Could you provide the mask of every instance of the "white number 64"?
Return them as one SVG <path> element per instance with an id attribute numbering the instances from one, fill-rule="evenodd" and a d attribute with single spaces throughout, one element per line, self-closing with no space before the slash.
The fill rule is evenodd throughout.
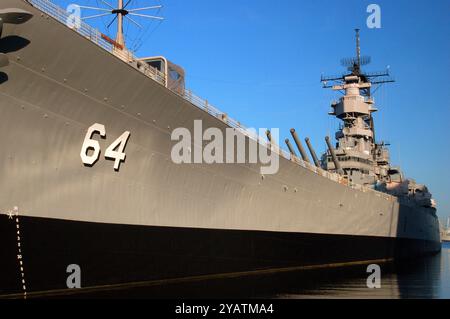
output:
<path id="1" fill-rule="evenodd" d="M 106 137 L 105 125 L 96 123 L 89 128 L 86 134 L 82 147 L 80 155 L 83 163 L 89 166 L 94 165 L 98 160 L 100 156 L 100 145 L 98 141 L 92 139 L 93 135 L 97 133 L 104 138 Z M 124 152 L 127 142 L 130 136 L 130 132 L 126 131 L 108 147 L 105 154 L 105 158 L 115 160 L 114 169 L 118 171 L 120 167 L 120 163 L 125 160 L 126 156 Z M 88 155 L 89 150 L 93 150 L 93 154 Z"/>

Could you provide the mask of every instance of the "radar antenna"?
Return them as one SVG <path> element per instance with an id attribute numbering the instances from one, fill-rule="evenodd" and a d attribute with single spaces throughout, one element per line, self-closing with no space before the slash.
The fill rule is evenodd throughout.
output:
<path id="1" fill-rule="evenodd" d="M 355 29 L 356 35 L 356 46 L 357 62 L 358 66 L 361 66 L 361 59 L 360 42 L 360 38 L 359 33 L 360 29 Z"/>
<path id="2" fill-rule="evenodd" d="M 377 72 L 365 72 L 362 70 L 362 66 L 370 64 L 371 60 L 371 56 L 361 56 L 360 37 L 360 29 L 355 29 L 356 47 L 356 57 L 347 58 L 341 59 L 341 63 L 350 73 L 349 75 L 348 73 L 339 75 L 327 76 L 322 75 L 321 80 L 324 88 L 332 88 L 337 85 L 341 85 L 345 82 L 345 78 L 349 76 L 357 76 L 363 82 L 369 82 L 373 85 L 380 85 L 386 83 L 395 82 L 395 80 L 390 76 L 388 67 L 385 71 Z M 370 92 L 366 92 L 366 96 L 370 96 Z"/>
<path id="3" fill-rule="evenodd" d="M 361 67 L 370 63 L 371 61 L 371 57 L 369 56 L 361 56 L 360 41 L 360 35 L 359 33 L 360 29 L 355 29 L 356 37 L 356 57 L 346 58 L 345 58 L 341 60 L 341 64 L 346 67 L 348 71 L 352 72 L 353 75 L 359 76 L 361 73 Z"/>
<path id="4" fill-rule="evenodd" d="M 84 6 L 80 5 L 79 7 L 83 9 L 101 11 L 103 13 L 82 17 L 81 20 L 84 20 L 102 17 L 111 15 L 115 15 L 113 19 L 110 22 L 107 27 L 108 29 L 117 19 L 117 30 L 116 39 L 114 45 L 117 48 L 123 49 L 125 46 L 125 39 L 123 30 L 124 24 L 125 19 L 137 26 L 138 28 L 142 29 L 142 25 L 130 16 L 152 19 L 161 21 L 165 19 L 159 16 L 147 14 L 145 11 L 158 9 L 162 9 L 162 5 L 158 5 L 143 7 L 139 8 L 127 9 L 133 0 L 128 0 L 124 5 L 124 0 L 117 0 L 117 7 L 115 7 L 105 0 L 99 0 L 109 8 L 100 7 Z"/>

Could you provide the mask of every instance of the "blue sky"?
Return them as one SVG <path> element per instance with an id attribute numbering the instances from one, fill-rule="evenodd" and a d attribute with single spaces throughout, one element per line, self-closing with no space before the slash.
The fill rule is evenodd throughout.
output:
<path id="1" fill-rule="evenodd" d="M 320 74 L 338 74 L 344 70 L 340 65 L 340 58 L 354 55 L 354 28 L 361 28 L 362 55 L 371 55 L 372 63 L 365 69 L 374 71 L 383 70 L 388 65 L 397 82 L 383 86 L 374 96 L 380 112 L 375 115 L 377 138 L 391 142 L 392 164 L 401 166 L 407 176 L 428 185 L 438 202 L 440 217 L 450 215 L 450 202 L 448 194 L 450 190 L 449 147 L 450 91 L 448 76 L 450 72 L 450 0 L 383 1 L 377 0 L 324 0 L 320 1 L 286 0 L 275 1 L 261 0 L 140 0 L 128 8 L 162 3 L 164 7 L 160 13 L 166 20 L 157 28 L 152 27 L 137 52 L 138 56 L 162 55 L 185 68 L 187 76 L 187 86 L 220 109 L 249 127 L 267 127 L 280 128 L 282 142 L 289 134 L 289 129 L 294 126 L 302 137 L 309 136 L 319 153 L 325 150 L 324 138 L 328 133 L 333 136 L 339 122 L 328 115 L 330 102 L 339 95 L 321 88 Z M 367 29 L 367 6 L 372 3 L 380 4 L 382 29 Z M 100 0 L 73 1 L 85 4 L 98 4 Z M 69 0 L 53 0 L 64 6 Z M 131 27 L 130 36 L 135 35 Z"/>

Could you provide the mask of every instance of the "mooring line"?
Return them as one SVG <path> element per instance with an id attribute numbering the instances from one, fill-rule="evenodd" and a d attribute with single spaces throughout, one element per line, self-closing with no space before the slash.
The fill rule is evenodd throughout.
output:
<path id="1" fill-rule="evenodd" d="M 20 281 L 22 288 L 23 296 L 25 300 L 27 297 L 27 288 L 26 283 L 24 266 L 22 250 L 21 236 L 20 227 L 19 210 L 17 206 L 7 213 L 7 214 L 9 218 L 15 221 L 16 231 L 17 253 L 17 259 L 20 272 Z"/>

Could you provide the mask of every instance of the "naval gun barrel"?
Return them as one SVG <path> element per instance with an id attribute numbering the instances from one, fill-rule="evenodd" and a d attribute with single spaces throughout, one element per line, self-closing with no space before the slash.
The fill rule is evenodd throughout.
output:
<path id="1" fill-rule="evenodd" d="M 336 169 L 336 172 L 341 175 L 345 174 L 344 173 L 339 162 L 335 153 L 335 151 L 331 144 L 330 139 L 327 135 L 325 138 L 325 140 L 326 142 Z"/>
<path id="2" fill-rule="evenodd" d="M 296 145 L 300 152 L 301 156 L 303 160 L 304 161 L 310 163 L 310 161 L 304 149 L 302 144 L 301 143 L 295 130 L 295 129 L 292 128 L 290 131 Z"/>
<path id="3" fill-rule="evenodd" d="M 296 154 L 294 149 L 289 139 L 286 139 L 285 142 L 291 154 L 292 155 L 296 157 L 297 157 L 297 154 Z"/>
<path id="4" fill-rule="evenodd" d="M 269 142 L 272 144 L 272 140 L 271 131 L 269 130 L 266 131 L 266 135 L 267 137 Z"/>
<path id="5" fill-rule="evenodd" d="M 320 167 L 320 164 L 318 158 L 314 149 L 313 148 L 309 138 L 307 137 L 305 140 L 305 141 L 313 159 L 314 163 L 316 167 Z"/>

